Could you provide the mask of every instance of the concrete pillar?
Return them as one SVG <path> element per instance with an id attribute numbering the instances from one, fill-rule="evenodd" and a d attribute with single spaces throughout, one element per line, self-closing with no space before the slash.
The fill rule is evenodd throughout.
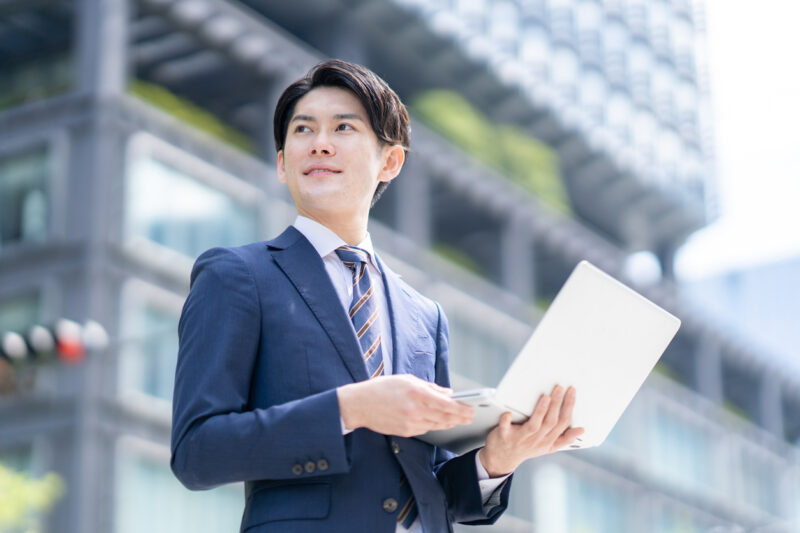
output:
<path id="1" fill-rule="evenodd" d="M 79 0 L 76 6 L 76 70 L 77 86 L 80 92 L 88 92 L 100 97 L 125 92 L 128 72 L 128 47 L 129 5 L 128 0 Z"/>
<path id="2" fill-rule="evenodd" d="M 758 398 L 758 422 L 763 427 L 780 438 L 784 438 L 784 430 L 782 392 L 781 384 L 778 377 L 766 371 L 759 381 Z"/>
<path id="3" fill-rule="evenodd" d="M 535 296 L 534 283 L 534 257 L 533 236 L 530 221 L 522 214 L 513 214 L 506 220 L 500 236 L 501 262 L 501 280 L 504 287 L 525 301 L 532 302 Z"/>
<path id="4" fill-rule="evenodd" d="M 117 286 L 104 265 L 109 264 L 109 243 L 119 242 L 120 202 L 123 178 L 124 138 L 104 116 L 103 106 L 92 106 L 89 120 L 73 127 L 70 133 L 69 175 L 64 197 L 56 199 L 65 205 L 65 224 L 67 239 L 79 242 L 83 251 L 76 269 L 63 272 L 59 285 L 62 289 L 62 304 L 59 315 L 81 321 L 91 318 L 100 321 L 114 336 L 117 329 Z M 114 357 L 88 356 L 85 363 L 75 368 L 74 377 L 77 391 L 74 424 L 70 427 L 71 442 L 57 453 L 70 456 L 55 459 L 69 464 L 66 495 L 52 519 L 54 529 L 68 533 L 112 530 L 115 486 L 114 471 L 114 437 L 103 431 L 98 397 L 113 389 Z M 76 49 L 76 85 L 79 92 L 90 96 L 95 103 L 110 99 L 126 91 L 128 71 L 129 0 L 79 0 L 75 5 Z"/>
<path id="5" fill-rule="evenodd" d="M 723 384 L 721 354 L 721 347 L 718 341 L 707 335 L 701 335 L 695 351 L 694 363 L 695 367 L 694 383 L 696 390 L 709 399 L 719 404 L 723 403 Z"/>
<path id="6" fill-rule="evenodd" d="M 273 164 L 277 161 L 277 153 L 275 148 L 273 128 L 274 113 L 278 100 L 285 89 L 296 80 L 285 77 L 279 77 L 272 80 L 267 86 L 261 99 L 264 111 L 261 120 L 257 135 L 258 153 L 261 158 L 266 162 Z"/>
<path id="7" fill-rule="evenodd" d="M 430 246 L 433 232 L 432 203 L 432 191 L 430 170 L 412 153 L 408 158 L 400 175 L 388 186 L 394 189 L 395 207 L 395 227 L 402 234 L 411 239 L 423 248 Z"/>

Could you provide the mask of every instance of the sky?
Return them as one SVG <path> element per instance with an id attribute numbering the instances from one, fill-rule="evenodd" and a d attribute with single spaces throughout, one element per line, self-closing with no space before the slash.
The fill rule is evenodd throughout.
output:
<path id="1" fill-rule="evenodd" d="M 719 218 L 708 227 L 692 236 L 676 257 L 677 277 L 689 280 L 800 255 L 800 70 L 796 54 L 800 47 L 800 30 L 796 27 L 800 16 L 800 2 L 781 0 L 761 0 L 757 3 L 740 0 L 705 0 L 707 19 L 708 57 L 716 155 Z"/>

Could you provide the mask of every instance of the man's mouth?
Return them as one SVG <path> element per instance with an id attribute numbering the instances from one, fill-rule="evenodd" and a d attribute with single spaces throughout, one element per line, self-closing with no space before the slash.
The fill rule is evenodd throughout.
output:
<path id="1" fill-rule="evenodd" d="M 341 173 L 341 171 L 337 169 L 329 167 L 319 166 L 320 167 L 314 166 L 304 172 L 305 175 L 310 176 L 321 176 Z"/>

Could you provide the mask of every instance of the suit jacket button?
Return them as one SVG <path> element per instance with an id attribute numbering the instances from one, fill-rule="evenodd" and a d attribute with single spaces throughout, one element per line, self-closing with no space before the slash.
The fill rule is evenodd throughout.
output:
<path id="1" fill-rule="evenodd" d="M 392 513 L 396 510 L 398 506 L 398 502 L 393 498 L 388 498 L 383 501 L 382 507 L 384 511 L 388 513 Z"/>
<path id="2" fill-rule="evenodd" d="M 393 440 L 391 444 L 392 450 L 395 454 L 399 454 L 400 450 L 400 448 L 397 442 Z"/>
<path id="3" fill-rule="evenodd" d="M 305 465 L 305 471 L 310 474 L 314 472 L 316 468 L 316 464 L 312 461 L 308 461 Z"/>
<path id="4" fill-rule="evenodd" d="M 326 459 L 321 459 L 317 461 L 317 467 L 320 471 L 324 471 L 328 470 L 329 466 L 329 465 Z"/>
<path id="5" fill-rule="evenodd" d="M 303 473 L 303 469 L 302 465 L 298 464 L 295 464 L 292 468 L 292 470 L 293 474 L 297 475 L 301 475 Z"/>

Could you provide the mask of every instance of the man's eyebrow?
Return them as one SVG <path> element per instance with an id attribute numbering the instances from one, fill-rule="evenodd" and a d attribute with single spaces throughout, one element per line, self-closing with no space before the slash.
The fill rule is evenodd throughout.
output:
<path id="1" fill-rule="evenodd" d="M 293 116 L 290 121 L 290 122 L 301 121 L 305 121 L 316 122 L 316 120 L 313 116 L 307 115 L 302 115 L 298 114 L 298 115 Z"/>
<path id="2" fill-rule="evenodd" d="M 337 114 L 332 117 L 336 120 L 351 120 L 355 119 L 364 122 L 364 118 L 360 114 L 356 113 L 345 113 L 341 114 Z M 312 116 L 308 115 L 300 114 L 293 116 L 290 122 L 301 121 L 316 122 L 316 118 Z"/>
<path id="3" fill-rule="evenodd" d="M 339 120 L 355 119 L 359 120 L 363 122 L 364 121 L 363 117 L 359 114 L 355 113 L 347 113 L 343 114 L 340 114 L 334 115 L 334 119 Z"/>

